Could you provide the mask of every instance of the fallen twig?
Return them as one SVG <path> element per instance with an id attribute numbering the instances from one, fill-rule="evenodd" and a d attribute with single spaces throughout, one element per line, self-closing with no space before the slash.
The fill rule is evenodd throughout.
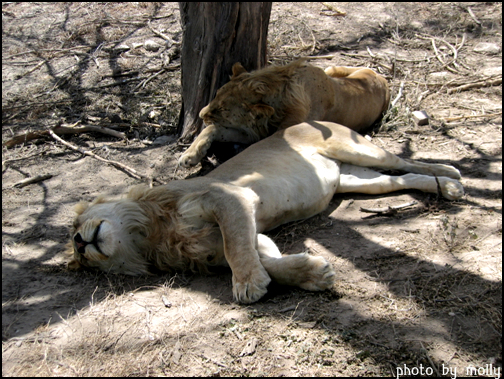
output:
<path id="1" fill-rule="evenodd" d="M 149 77 L 145 76 L 141 76 L 143 77 L 137 77 L 126 79 L 125 80 L 107 84 L 102 85 L 98 86 L 88 87 L 82 89 L 85 91 L 87 91 L 100 89 L 107 88 L 115 86 L 124 85 L 135 81 L 147 79 Z"/>
<path id="2" fill-rule="evenodd" d="M 428 359 L 431 366 L 435 371 L 437 376 L 440 377 L 440 374 L 436 366 L 430 357 L 422 342 L 423 341 L 419 341 L 422 348 L 425 352 L 425 354 Z"/>
<path id="3" fill-rule="evenodd" d="M 3 58 L 3 60 L 5 60 L 22 55 L 33 54 L 39 55 L 42 52 L 59 52 L 64 53 L 71 52 L 76 49 L 82 49 L 80 48 L 88 49 L 91 47 L 89 46 L 82 45 L 80 46 L 75 46 L 71 48 L 65 49 L 60 49 L 56 48 L 50 49 L 39 49 L 26 51 L 14 54 L 8 56 Z"/>
<path id="4" fill-rule="evenodd" d="M 424 62 L 429 61 L 431 57 L 422 58 L 418 59 L 409 59 L 394 57 L 393 59 L 399 62 L 406 62 L 413 63 Z M 342 52 L 341 55 L 346 56 L 357 58 L 361 58 L 366 59 L 370 58 L 366 55 L 353 53 L 346 53 Z M 386 59 L 387 55 L 381 56 L 383 55 L 376 55 L 372 58 L 379 59 Z"/>
<path id="5" fill-rule="evenodd" d="M 366 49 L 369 55 L 373 58 L 377 57 L 373 54 L 368 46 L 366 46 Z"/>
<path id="6" fill-rule="evenodd" d="M 502 84 L 502 77 L 498 78 L 484 81 L 462 85 L 458 87 L 448 89 L 447 93 L 450 94 L 454 92 L 468 90 L 466 89 L 488 87 Z"/>
<path id="7" fill-rule="evenodd" d="M 307 56 L 306 58 L 311 60 L 316 59 L 331 59 L 337 56 L 335 55 L 322 55 L 320 56 Z"/>
<path id="8" fill-rule="evenodd" d="M 396 103 L 398 102 L 402 95 L 404 87 L 404 81 L 401 81 L 399 91 L 395 99 L 391 102 L 390 107 L 391 108 L 395 107 Z"/>
<path id="9" fill-rule="evenodd" d="M 467 7 L 467 10 L 472 19 L 479 25 L 481 26 L 481 22 L 477 19 L 472 10 L 470 7 Z"/>
<path id="10" fill-rule="evenodd" d="M 346 16 L 346 12 L 340 10 L 331 4 L 326 2 L 321 3 L 331 11 L 335 12 L 335 14 L 330 15 L 332 16 Z M 326 13 L 321 13 L 324 14 Z"/>
<path id="11" fill-rule="evenodd" d="M 150 19 L 147 24 L 149 28 L 153 33 L 170 43 L 170 45 L 179 45 L 182 43 L 173 41 L 171 38 L 160 32 L 154 29 L 151 25 Z"/>
<path id="12" fill-rule="evenodd" d="M 101 157 L 89 151 L 85 150 L 70 143 L 64 140 L 55 134 L 53 130 L 49 129 L 48 132 L 55 140 L 59 142 L 73 150 L 78 152 L 84 155 L 90 156 L 98 160 L 102 161 L 115 167 L 125 171 L 131 176 L 137 179 L 151 180 L 155 180 L 162 184 L 166 184 L 163 180 L 150 178 L 144 175 L 139 173 L 134 169 L 119 162 L 109 160 Z"/>
<path id="13" fill-rule="evenodd" d="M 442 68 L 446 68 L 447 70 L 457 74 L 460 74 L 457 70 L 457 64 L 456 62 L 458 49 L 459 51 L 462 46 L 463 42 L 459 48 L 457 49 L 443 39 L 439 38 L 440 37 L 423 36 L 416 34 L 415 36 L 420 39 L 426 40 L 430 40 L 436 57 L 442 65 Z M 436 45 L 435 40 L 441 41 L 443 43 L 452 51 L 454 57 L 451 61 L 447 63 L 442 59 L 441 55 L 445 56 L 439 52 Z M 453 64 L 455 68 L 448 67 L 451 64 Z"/>
<path id="14" fill-rule="evenodd" d="M 27 185 L 35 183 L 49 179 L 53 177 L 53 175 L 49 174 L 45 175 L 38 175 L 34 177 L 24 179 L 14 184 L 13 187 L 20 188 L 27 186 Z"/>
<path id="15" fill-rule="evenodd" d="M 47 63 L 47 60 L 44 60 L 40 62 L 34 67 L 22 74 L 16 77 L 16 79 L 19 79 L 35 71 L 39 68 L 45 63 Z"/>
<path id="16" fill-rule="evenodd" d="M 470 297 L 467 295 L 463 295 L 465 296 L 460 296 L 452 298 L 444 299 L 435 299 L 434 302 L 445 302 L 461 300 L 468 298 Z"/>
<path id="17" fill-rule="evenodd" d="M 144 88 L 147 83 L 153 79 L 166 71 L 165 67 L 164 69 L 163 67 L 161 70 L 154 74 L 150 76 L 141 82 L 134 88 L 132 92 L 136 92 L 140 87 L 143 88 Z"/>
<path id="18" fill-rule="evenodd" d="M 44 154 L 46 152 L 45 148 L 43 151 L 37 151 L 36 153 L 16 158 L 8 159 L 2 161 L 2 171 L 6 169 L 8 164 L 12 162 L 28 159 Z"/>
<path id="19" fill-rule="evenodd" d="M 453 60 L 445 64 L 443 67 L 448 69 L 448 65 L 451 64 L 453 64 L 456 69 L 458 69 L 458 65 L 456 61 L 458 56 L 458 50 L 445 40 L 442 40 L 445 44 L 447 46 L 452 50 L 453 54 Z"/>
<path id="20" fill-rule="evenodd" d="M 445 63 L 443 59 L 441 57 L 438 51 L 437 47 L 435 43 L 435 39 L 434 38 L 430 38 L 431 43 L 433 47 L 436 57 L 444 67 Z"/>
<path id="21" fill-rule="evenodd" d="M 94 125 L 86 125 L 79 127 L 75 127 L 80 123 L 78 122 L 72 125 L 58 126 L 51 128 L 52 131 L 58 135 L 71 134 L 77 134 L 87 132 L 98 132 L 116 137 L 122 139 L 126 138 L 125 134 L 102 126 Z M 4 143 L 4 147 L 11 148 L 19 144 L 46 136 L 49 134 L 49 130 L 44 130 L 42 131 L 26 132 L 26 133 L 16 136 L 9 140 Z"/>
<path id="22" fill-rule="evenodd" d="M 2 107 L 2 111 L 4 112 L 26 107 L 31 107 L 43 105 L 49 105 L 54 106 L 61 103 L 74 101 L 74 99 L 65 99 L 48 102 L 34 102 L 21 105 L 10 106 L 6 107 Z"/>
<path id="23" fill-rule="evenodd" d="M 497 116 L 502 115 L 502 112 L 498 112 L 498 113 L 487 114 L 473 115 L 465 115 L 453 117 L 447 117 L 443 118 L 443 121 L 447 122 L 456 121 L 463 119 L 474 118 L 496 117 Z"/>
<path id="24" fill-rule="evenodd" d="M 388 208 L 366 208 L 360 207 L 360 211 L 362 212 L 371 213 L 375 213 L 381 215 L 392 215 L 396 214 L 398 210 L 401 210 L 406 208 L 417 204 L 416 200 L 411 202 L 400 205 L 394 206 L 388 206 Z"/>

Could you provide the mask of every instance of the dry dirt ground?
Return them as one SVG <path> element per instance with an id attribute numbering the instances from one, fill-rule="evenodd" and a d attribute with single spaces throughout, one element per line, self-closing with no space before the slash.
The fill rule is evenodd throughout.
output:
<path id="1" fill-rule="evenodd" d="M 388 78 L 395 103 L 381 124 L 369 134 L 373 142 L 403 157 L 452 164 L 460 169 L 467 194 L 459 201 L 449 202 L 435 195 L 406 190 L 385 196 L 337 195 L 325 212 L 308 220 L 290 224 L 268 233 L 286 254 L 306 251 L 326 257 L 334 266 L 338 277 L 332 291 L 317 293 L 271 285 L 268 295 L 256 304 L 245 306 L 232 302 L 230 271 L 211 276 L 184 273 L 137 278 L 67 270 L 65 250 L 75 203 L 104 193 L 114 197 L 140 181 L 124 171 L 70 149 L 48 136 L 6 145 L 13 137 L 57 126 L 103 126 L 126 134 L 127 140 L 97 132 L 65 135 L 61 138 L 106 159 L 121 162 L 147 176 L 167 181 L 197 175 L 213 167 L 210 160 L 190 171 L 176 168 L 176 160 L 186 146 L 178 145 L 174 133 L 180 104 L 180 28 L 178 8 L 175 3 L 2 3 L 2 18 L 2 372 L 4 376 L 283 376 L 395 376 L 402 373 L 462 376 L 472 366 L 483 376 L 493 376 L 501 370 L 502 326 L 502 3 L 331 3 L 335 10 L 321 3 L 273 3 L 268 40 L 270 63 L 281 64 L 301 56 L 319 56 L 311 62 L 318 66 L 341 65 L 373 67 Z M 359 207 L 384 208 L 414 201 L 418 203 L 391 216 L 362 213 Z M 430 117 L 430 124 L 418 126 L 411 112 L 424 109 Z M 18 188 L 16 182 L 39 175 L 52 175 L 50 179 Z"/>

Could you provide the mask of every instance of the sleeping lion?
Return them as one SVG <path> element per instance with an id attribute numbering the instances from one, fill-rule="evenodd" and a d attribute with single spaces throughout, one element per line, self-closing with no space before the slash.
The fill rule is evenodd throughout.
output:
<path id="1" fill-rule="evenodd" d="M 73 259 L 68 265 L 73 270 L 82 266 L 94 267 L 104 271 L 134 275 L 148 273 L 151 268 L 164 271 L 190 269 L 203 271 L 211 265 L 230 265 L 234 299 L 243 303 L 255 302 L 264 295 L 271 280 L 313 291 L 324 290 L 332 286 L 335 274 L 330 264 L 323 258 L 306 254 L 282 255 L 273 241 L 262 233 L 285 223 L 310 217 L 324 210 L 328 205 L 334 194 L 352 192 L 371 194 L 381 194 L 404 189 L 414 189 L 441 194 L 449 200 L 458 199 L 464 194 L 459 171 L 452 166 L 406 161 L 374 145 L 357 133 L 337 123 L 312 121 L 284 129 L 253 145 L 221 165 L 204 177 L 173 181 L 166 185 L 151 188 L 135 185 L 124 199 L 111 201 L 99 196 L 92 204 L 79 203 L 72 233 Z M 386 176 L 367 167 L 401 170 L 411 173 L 400 176 Z"/>
<path id="2" fill-rule="evenodd" d="M 388 107 L 390 96 L 387 81 L 369 68 L 329 67 L 325 71 L 307 63 L 305 58 L 284 66 L 271 66 L 249 73 L 237 62 L 233 67 L 231 80 L 218 90 L 214 99 L 199 112 L 206 126 L 179 160 L 180 166 L 187 167 L 197 164 L 205 156 L 213 141 L 242 143 L 248 145 L 267 137 L 277 130 L 310 120 L 330 121 L 344 125 L 355 131 L 361 131 L 371 126 Z"/>

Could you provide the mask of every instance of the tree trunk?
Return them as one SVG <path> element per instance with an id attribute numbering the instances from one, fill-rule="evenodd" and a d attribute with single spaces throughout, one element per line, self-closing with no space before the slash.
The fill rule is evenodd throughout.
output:
<path id="1" fill-rule="evenodd" d="M 187 142 L 202 130 L 202 121 L 199 117 L 200 110 L 210 102 L 219 88 L 229 81 L 232 65 L 238 61 L 249 71 L 263 67 L 266 63 L 267 32 L 272 3 L 258 2 L 179 2 L 183 35 L 181 58 L 182 88 L 182 107 L 180 112 L 177 133 L 181 136 L 181 140 Z"/>

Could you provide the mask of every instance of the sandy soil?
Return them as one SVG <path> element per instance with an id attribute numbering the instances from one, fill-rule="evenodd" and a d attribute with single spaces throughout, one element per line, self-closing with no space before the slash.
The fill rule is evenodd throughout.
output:
<path id="1" fill-rule="evenodd" d="M 116 196 L 140 181 L 113 166 L 70 150 L 48 136 L 6 147 L 12 137 L 60 125 L 102 125 L 127 134 L 127 140 L 100 133 L 84 133 L 62 136 L 67 141 L 110 160 L 119 161 L 145 175 L 167 181 L 201 174 L 213 168 L 212 158 L 190 171 L 175 168 L 177 159 L 185 147 L 177 144 L 174 134 L 180 103 L 180 25 L 177 4 L 137 3 L 4 3 L 2 7 L 2 312 L 2 372 L 4 376 L 315 376 L 396 376 L 402 373 L 442 375 L 467 375 L 467 367 L 475 367 L 483 377 L 502 369 L 502 3 L 332 3 L 344 16 L 320 3 L 274 3 L 268 35 L 270 63 L 282 64 L 300 56 L 327 56 L 311 62 L 324 68 L 330 65 L 368 66 L 382 73 L 389 81 L 396 104 L 377 128 L 369 134 L 373 142 L 403 157 L 452 164 L 461 170 L 466 194 L 462 200 L 451 202 L 431 195 L 409 190 L 385 196 L 344 195 L 335 197 L 327 211 L 308 220 L 287 225 L 269 233 L 285 254 L 306 251 L 326 257 L 334 266 L 338 278 L 331 292 L 313 293 L 272 284 L 266 298 L 248 307 L 232 302 L 230 271 L 224 270 L 211 277 L 185 273 L 137 278 L 67 270 L 65 249 L 76 202 L 92 199 L 101 194 Z M 361 213 L 360 207 L 386 207 L 414 201 L 418 204 L 389 217 Z M 20 188 L 14 186 L 20 180 L 46 174 L 52 178 Z M 417 126 L 411 114 L 422 109 L 431 117 L 428 125 Z M 490 44 L 490 51 L 479 51 L 482 43 Z"/>

